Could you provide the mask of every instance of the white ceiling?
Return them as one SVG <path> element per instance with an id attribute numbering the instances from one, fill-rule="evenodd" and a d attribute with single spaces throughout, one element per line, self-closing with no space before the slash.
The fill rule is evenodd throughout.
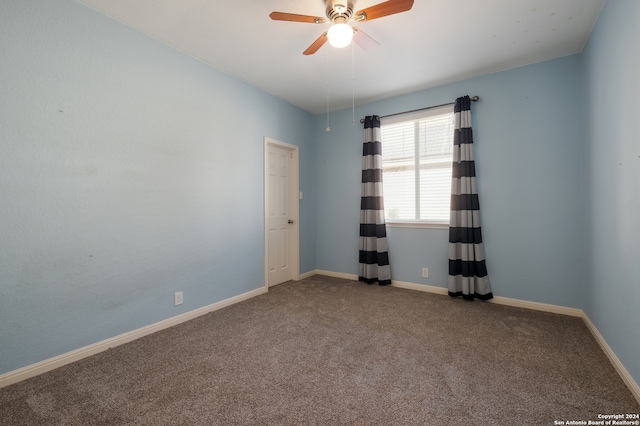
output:
<path id="1" fill-rule="evenodd" d="M 381 47 L 369 54 L 358 46 L 336 49 L 326 43 L 316 55 L 305 56 L 301 53 L 331 25 L 272 21 L 268 15 L 275 11 L 325 17 L 325 0 L 76 0 L 126 25 L 314 114 L 321 114 L 327 110 L 327 92 L 331 111 L 351 106 L 353 91 L 356 105 L 468 78 L 581 52 L 606 0 L 416 0 L 411 11 L 355 24 L 362 30 L 379 42 Z M 377 4 L 383 0 L 355 0 L 355 9 L 359 10 Z"/>

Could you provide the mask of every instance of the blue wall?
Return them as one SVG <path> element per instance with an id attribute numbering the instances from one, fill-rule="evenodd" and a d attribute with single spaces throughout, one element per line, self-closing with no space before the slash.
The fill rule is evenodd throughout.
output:
<path id="1" fill-rule="evenodd" d="M 0 2 L 0 225 L 0 373 L 4 373 L 263 286 L 264 282 L 263 173 L 263 136 L 300 146 L 300 185 L 306 196 L 301 203 L 301 272 L 315 269 L 314 140 L 309 134 L 316 117 L 136 32 L 73 1 L 8 0 Z M 173 292 L 184 291 L 184 305 L 173 307 Z"/>
<path id="2" fill-rule="evenodd" d="M 481 101 L 472 105 L 476 161 L 487 264 L 495 295 L 583 309 L 634 379 L 640 383 L 640 308 L 640 121 L 638 117 L 640 57 L 635 46 L 640 45 L 640 2 L 633 0 L 607 1 L 583 53 L 393 98 L 358 107 L 355 116 L 382 115 L 450 102 L 462 94 L 480 95 Z M 331 133 L 325 132 L 325 117 L 316 118 L 318 168 L 317 211 L 318 269 L 357 275 L 357 245 L 359 210 L 359 174 L 362 131 L 360 125 L 352 126 L 350 109 L 332 113 Z M 392 274 L 395 280 L 447 287 L 447 230 L 388 228 Z M 420 277 L 421 267 L 430 267 L 430 277 L 426 280 Z"/>
<path id="3" fill-rule="evenodd" d="M 578 308 L 582 306 L 581 291 L 586 275 L 584 263 L 587 254 L 585 228 L 586 188 L 584 118 L 585 110 L 580 56 L 567 57 L 393 98 L 358 107 L 356 117 L 374 114 L 382 115 L 450 102 L 465 94 L 480 96 L 480 101 L 472 105 L 477 174 L 487 263 L 494 293 L 501 296 Z M 318 181 L 317 202 L 318 268 L 357 275 L 358 232 L 362 130 L 360 123 L 353 127 L 350 109 L 331 114 L 331 132 L 325 132 L 325 117 L 318 117 L 317 132 Z M 390 258 L 393 280 L 446 287 L 448 272 L 448 231 L 444 229 L 388 228 Z M 422 266 L 430 269 L 430 277 L 426 280 L 420 276 Z"/>
<path id="4" fill-rule="evenodd" d="M 589 188 L 589 223 L 586 232 L 590 238 L 587 262 L 589 277 L 585 284 L 584 310 L 635 380 L 640 384 L 640 153 L 640 116 L 637 109 L 640 98 L 640 56 L 637 51 L 640 44 L 640 2 L 633 0 L 607 1 L 583 54 L 586 82 L 585 89 L 589 93 L 588 112 L 586 116 Z"/>
<path id="5" fill-rule="evenodd" d="M 0 198 L 0 370 L 1 374 L 257 288 L 263 285 L 263 136 L 300 146 L 301 232 L 301 273 L 315 269 L 357 274 L 357 263 L 362 127 L 353 123 L 350 109 L 331 113 L 331 132 L 325 132 L 326 116 L 313 116 L 123 26 L 73 1 L 12 0 L 0 2 Z M 629 46 L 640 45 L 640 3 L 633 0 L 607 2 L 584 53 L 383 100 L 356 108 L 356 117 L 386 114 L 449 102 L 464 94 L 482 97 L 472 106 L 478 180 L 488 267 L 495 295 L 584 309 L 638 383 L 640 376 L 638 356 L 640 291 L 639 278 L 640 145 L 636 103 L 640 96 L 640 58 Z M 447 287 L 447 230 L 389 228 L 393 279 Z M 184 290 L 185 305 L 173 307 L 172 294 Z M 428 280 L 420 277 L 421 267 L 431 268 Z"/>

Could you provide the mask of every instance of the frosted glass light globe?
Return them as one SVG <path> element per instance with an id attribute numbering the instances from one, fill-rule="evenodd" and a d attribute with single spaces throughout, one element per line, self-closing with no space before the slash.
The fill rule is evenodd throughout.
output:
<path id="1" fill-rule="evenodd" d="M 329 42 L 333 47 L 340 48 L 344 47 L 350 44 L 353 36 L 353 29 L 347 24 L 343 23 L 334 24 L 328 31 L 327 35 Z"/>

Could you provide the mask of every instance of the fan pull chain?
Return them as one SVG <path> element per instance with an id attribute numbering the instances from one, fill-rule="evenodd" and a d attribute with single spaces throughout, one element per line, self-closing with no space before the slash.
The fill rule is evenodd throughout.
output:
<path id="1" fill-rule="evenodd" d="M 328 83 L 327 85 L 327 106 L 326 125 L 326 132 L 330 132 L 331 128 L 330 130 L 329 113 L 329 95 L 328 93 L 329 87 Z"/>
<path id="2" fill-rule="evenodd" d="M 327 106 L 326 113 L 326 132 L 330 132 L 329 111 L 329 53 L 328 49 L 324 49 L 326 50 L 325 59 L 326 82 L 326 108 Z"/>
<path id="3" fill-rule="evenodd" d="M 352 61 L 352 125 L 355 126 L 355 51 L 354 44 L 356 44 L 352 41 L 351 45 Z"/>

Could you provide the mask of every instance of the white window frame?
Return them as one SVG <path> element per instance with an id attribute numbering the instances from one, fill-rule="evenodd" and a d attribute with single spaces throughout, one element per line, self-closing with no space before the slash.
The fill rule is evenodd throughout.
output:
<path id="1" fill-rule="evenodd" d="M 427 118 L 444 114 L 451 114 L 452 122 L 454 118 L 454 104 L 450 104 L 413 112 L 385 117 L 381 117 L 381 129 L 386 125 L 415 121 L 416 122 L 421 119 Z M 385 219 L 387 226 L 403 228 L 427 228 L 448 229 L 449 225 L 449 218 L 445 221 L 427 220 L 393 219 L 387 218 L 386 203 L 385 206 Z M 418 200 L 420 195 L 419 176 L 419 168 L 416 168 L 416 200 Z M 416 145 L 416 152 L 414 152 L 414 159 L 419 155 L 417 143 Z M 382 143 L 382 148 L 384 153 L 384 137 Z M 451 144 L 453 145 L 453 130 Z M 384 172 L 384 159 L 383 161 L 383 174 Z"/>

